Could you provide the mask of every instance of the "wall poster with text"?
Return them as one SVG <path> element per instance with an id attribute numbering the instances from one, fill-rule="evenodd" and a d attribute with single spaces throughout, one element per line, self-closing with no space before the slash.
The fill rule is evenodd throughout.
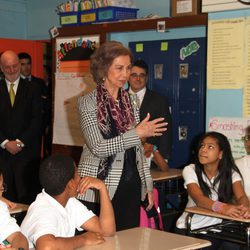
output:
<path id="1" fill-rule="evenodd" d="M 100 39 L 99 35 L 93 35 L 89 36 L 63 37 L 56 38 L 56 61 L 55 84 L 54 109 L 53 140 L 53 144 L 69 145 L 74 146 L 82 146 L 84 142 L 79 122 L 79 119 L 76 105 L 77 103 L 78 97 L 88 93 L 95 88 L 95 84 L 90 73 L 89 64 L 90 66 L 90 57 L 93 53 L 100 43 Z"/>
<path id="2" fill-rule="evenodd" d="M 236 159 L 241 157 L 247 154 L 245 149 L 244 142 L 241 138 L 245 135 L 245 131 L 246 127 L 250 125 L 250 118 L 234 117 L 212 117 L 209 119 L 208 130 L 211 131 L 215 131 L 223 134 L 228 138 L 231 148 L 233 156 Z"/>

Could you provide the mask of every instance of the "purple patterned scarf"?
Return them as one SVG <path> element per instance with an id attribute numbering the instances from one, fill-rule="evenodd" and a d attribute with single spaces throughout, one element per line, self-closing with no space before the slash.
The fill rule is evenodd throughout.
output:
<path id="1" fill-rule="evenodd" d="M 133 109 L 131 104 L 128 92 L 120 88 L 118 95 L 118 99 L 115 101 L 113 97 L 109 94 L 103 83 L 97 85 L 97 116 L 98 126 L 104 138 L 108 139 L 112 138 L 129 130 L 135 126 L 135 118 L 133 113 Z M 100 179 L 104 180 L 107 176 L 113 162 L 115 155 L 107 157 L 101 160 L 99 165 L 97 177 Z M 115 125 L 116 131 L 112 131 L 111 120 L 112 119 Z"/>

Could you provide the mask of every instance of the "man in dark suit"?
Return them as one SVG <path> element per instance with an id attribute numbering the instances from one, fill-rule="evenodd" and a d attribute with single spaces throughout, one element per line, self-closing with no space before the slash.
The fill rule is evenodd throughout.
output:
<path id="1" fill-rule="evenodd" d="M 169 158 L 171 153 L 172 143 L 172 124 L 170 111 L 167 99 L 159 94 L 146 88 L 146 86 L 148 79 L 148 66 L 143 60 L 139 59 L 133 63 L 129 80 L 129 93 L 137 95 L 139 99 L 140 111 L 140 120 L 144 119 L 149 112 L 150 114 L 151 120 L 156 119 L 154 118 L 164 117 L 166 122 L 168 122 L 167 130 L 162 136 L 158 137 L 153 137 L 147 138 L 147 143 L 154 145 L 154 150 L 158 150 L 163 157 L 167 161 Z M 156 167 L 153 161 L 150 167 Z M 162 170 L 168 170 L 165 166 Z"/>
<path id="2" fill-rule="evenodd" d="M 42 109 L 42 132 L 44 139 L 44 144 L 43 142 L 44 148 L 43 147 L 44 155 L 44 156 L 48 156 L 51 152 L 50 151 L 50 146 L 51 142 L 49 138 L 49 131 L 51 123 L 51 108 L 52 104 L 51 99 L 51 95 L 49 87 L 47 87 L 45 82 L 42 78 L 36 77 L 32 74 L 32 60 L 31 56 L 27 53 L 26 52 L 22 52 L 18 54 L 18 55 L 21 65 L 21 78 L 25 79 L 33 84 L 37 84 L 39 87 L 41 91 Z"/>
<path id="3" fill-rule="evenodd" d="M 31 84 L 20 77 L 20 71 L 21 65 L 17 54 L 12 51 L 5 51 L 0 58 L 0 63 L 1 69 L 6 79 L 0 80 L 0 98 L 1 102 L 0 109 L 0 160 L 4 167 L 3 171 L 4 179 L 7 185 L 7 191 L 5 197 L 15 202 L 29 203 L 34 200 L 35 196 L 39 191 L 38 170 L 40 161 L 41 147 L 41 133 L 42 111 L 41 95 L 39 87 L 35 84 Z"/>

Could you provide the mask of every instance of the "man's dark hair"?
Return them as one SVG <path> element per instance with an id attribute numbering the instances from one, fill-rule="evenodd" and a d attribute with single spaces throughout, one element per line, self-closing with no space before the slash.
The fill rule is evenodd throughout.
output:
<path id="1" fill-rule="evenodd" d="M 70 180 L 74 178 L 75 172 L 75 165 L 74 161 L 71 157 L 62 155 L 52 155 L 47 158 L 42 162 L 40 167 L 39 174 L 40 182 L 42 186 L 49 195 L 54 196 L 61 194 L 64 191 L 67 184 Z"/>
<path id="2" fill-rule="evenodd" d="M 146 73 L 147 75 L 148 73 L 148 67 L 147 63 L 143 60 L 141 59 L 137 59 L 132 65 L 132 66 L 136 66 L 144 69 Z"/>
<path id="3" fill-rule="evenodd" d="M 24 52 L 20 52 L 18 55 L 19 60 L 24 59 L 29 59 L 31 64 L 32 61 L 32 58 L 31 57 L 28 53 Z"/>

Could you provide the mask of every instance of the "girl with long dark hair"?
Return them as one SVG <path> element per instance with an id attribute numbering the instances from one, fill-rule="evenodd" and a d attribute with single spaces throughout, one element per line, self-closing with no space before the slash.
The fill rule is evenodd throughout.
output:
<path id="1" fill-rule="evenodd" d="M 216 132 L 207 132 L 199 141 L 196 156 L 195 164 L 190 164 L 183 169 L 184 184 L 188 192 L 188 200 L 187 207 L 196 206 L 207 209 L 229 216 L 239 218 L 250 218 L 249 205 L 249 201 L 245 193 L 240 172 L 235 164 L 233 159 L 229 142 L 227 138 L 223 134 Z M 216 224 L 222 222 L 219 218 L 198 215 L 194 215 L 192 219 L 191 229 L 196 229 Z M 178 229 L 186 229 L 186 223 L 187 213 L 184 212 L 178 220 L 176 225 Z M 218 245 L 216 246 L 213 245 L 210 249 L 217 249 Z"/>

